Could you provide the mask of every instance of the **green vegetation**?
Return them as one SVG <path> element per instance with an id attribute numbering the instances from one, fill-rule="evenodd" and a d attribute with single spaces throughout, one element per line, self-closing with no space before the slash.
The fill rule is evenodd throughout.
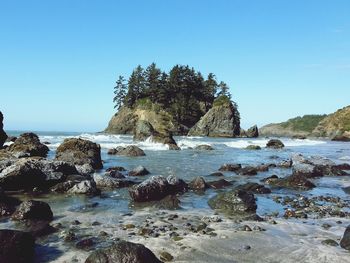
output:
<path id="1" fill-rule="evenodd" d="M 231 101 L 229 97 L 224 95 L 222 95 L 218 96 L 215 100 L 214 99 L 213 106 L 219 106 L 226 105 L 231 103 Z"/>
<path id="2" fill-rule="evenodd" d="M 113 100 L 116 108 L 120 109 L 124 105 L 130 108 L 138 106 L 145 108 L 152 108 L 156 107 L 156 111 L 163 110 L 168 112 L 174 119 L 177 123 L 192 127 L 212 106 L 230 102 L 231 98 L 228 85 L 222 81 L 218 83 L 214 74 L 210 73 L 205 80 L 200 72 L 196 71 L 188 66 L 176 65 L 167 73 L 157 68 L 156 64 L 153 63 L 145 69 L 139 65 L 133 70 L 127 82 L 123 76 L 119 76 L 114 89 L 115 96 Z"/>
<path id="3" fill-rule="evenodd" d="M 305 115 L 302 117 L 298 117 L 290 119 L 285 122 L 281 123 L 282 128 L 289 128 L 295 131 L 302 131 L 309 132 L 311 133 L 319 123 L 320 121 L 324 119 L 327 115 Z"/>

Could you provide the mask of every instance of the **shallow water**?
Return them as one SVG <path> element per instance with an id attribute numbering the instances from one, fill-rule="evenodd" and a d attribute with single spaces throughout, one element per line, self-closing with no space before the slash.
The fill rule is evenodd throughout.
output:
<path id="1" fill-rule="evenodd" d="M 240 163 L 244 165 L 267 163 L 277 163 L 288 158 L 294 153 L 301 153 L 306 156 L 317 155 L 326 157 L 338 163 L 350 162 L 350 143 L 335 142 L 319 140 L 308 140 L 281 139 L 286 146 L 283 150 L 265 149 L 256 151 L 243 149 L 248 145 L 252 144 L 264 147 L 268 139 L 263 138 L 255 139 L 227 139 L 192 137 L 174 137 L 182 151 L 169 151 L 167 146 L 149 141 L 134 143 L 131 136 L 121 135 L 62 133 L 38 133 L 42 142 L 49 142 L 50 152 L 48 158 L 54 158 L 55 150 L 64 139 L 70 137 L 79 137 L 93 141 L 101 145 L 104 169 L 96 172 L 103 173 L 106 168 L 113 166 L 122 166 L 129 170 L 139 165 L 144 165 L 154 175 L 168 176 L 173 174 L 187 181 L 199 176 L 203 176 L 207 182 L 218 179 L 208 174 L 216 171 L 223 163 Z M 51 195 L 36 197 L 49 203 L 55 215 L 55 223 L 59 222 L 68 226 L 73 220 L 81 221 L 86 233 L 92 235 L 102 230 L 111 233 L 116 237 L 123 237 L 149 245 L 152 250 L 158 251 L 170 244 L 164 238 L 145 240 L 127 236 L 116 228 L 120 222 L 137 222 L 159 211 L 158 207 L 133 205 L 130 201 L 127 189 L 119 189 L 114 191 L 104 192 L 101 197 L 70 196 L 62 195 Z M 272 197 L 279 196 L 294 195 L 301 193 L 310 197 L 322 195 L 340 197 L 344 200 L 350 200 L 349 196 L 341 188 L 350 185 L 350 176 L 342 177 L 326 177 L 314 180 L 317 188 L 309 191 L 299 192 L 294 190 L 278 189 L 273 189 L 273 193 L 268 195 L 256 195 L 258 207 L 257 213 L 261 216 L 267 216 L 273 213 L 281 218 L 286 207 L 274 201 Z M 188 242 L 199 242 L 191 245 L 197 252 L 197 260 L 191 259 L 191 253 L 187 251 L 178 252 L 174 247 L 175 262 L 221 262 L 257 262 L 255 256 L 242 256 L 240 252 L 235 251 L 236 255 L 222 254 L 221 260 L 217 257 L 206 257 L 204 251 L 211 250 L 217 246 L 223 246 L 222 239 L 218 238 L 217 243 L 211 243 L 194 236 L 189 238 Z M 42 247 L 38 247 L 38 262 L 71 262 L 75 255 L 75 262 L 83 262 L 88 252 L 73 249 L 56 236 L 44 240 Z M 203 193 L 188 192 L 179 197 L 181 208 L 175 212 L 184 215 L 190 214 L 201 216 L 214 214 L 207 204 L 208 199 L 216 194 L 219 190 L 210 189 Z M 301 255 L 308 257 L 315 252 L 307 253 L 297 246 L 299 240 L 292 236 L 292 231 L 283 223 L 276 228 L 266 232 L 264 238 L 272 239 L 270 246 L 275 246 L 279 243 L 287 244 L 288 240 L 295 246 L 294 257 L 284 262 L 291 262 L 295 259 L 300 260 Z M 271 175 L 286 176 L 291 173 L 289 169 L 272 168 L 267 172 L 262 172 L 255 176 L 240 176 L 230 172 L 224 172 L 226 180 L 234 182 L 234 186 L 248 182 L 258 182 L 262 179 Z M 146 156 L 133 158 L 128 157 L 107 155 L 107 150 L 113 147 L 122 146 L 136 144 L 145 151 Z M 305 225 L 301 220 L 295 220 L 292 225 L 297 228 L 303 228 L 305 232 L 312 233 L 315 222 L 309 220 Z M 227 233 L 227 238 L 233 242 L 238 237 L 222 226 L 216 228 L 219 233 Z M 214 151 L 199 151 L 191 148 L 203 144 L 212 145 Z M 259 236 L 250 237 L 242 235 L 241 239 L 254 244 L 263 237 Z M 0 228 L 16 228 L 11 221 L 0 222 Z M 283 262 L 269 256 L 264 262 Z M 321 262 L 326 262 L 330 258 L 325 256 L 325 260 L 317 256 L 313 257 Z M 261 253 L 265 253 L 268 246 L 261 244 Z M 101 222 L 100 226 L 90 227 L 93 221 Z M 304 262 L 314 262 L 312 256 Z M 323 232 L 318 229 L 317 235 L 322 236 Z M 10 132 L 11 135 L 18 135 L 18 132 Z M 339 234 L 345 225 L 339 227 Z M 33 197 L 20 196 L 23 199 Z M 124 216 L 131 212 L 131 217 Z M 342 253 L 339 257 L 344 260 Z M 308 246 L 315 246 L 311 242 Z"/>

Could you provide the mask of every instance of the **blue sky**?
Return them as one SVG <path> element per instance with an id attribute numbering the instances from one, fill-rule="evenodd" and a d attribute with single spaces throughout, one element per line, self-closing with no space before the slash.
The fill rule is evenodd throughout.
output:
<path id="1" fill-rule="evenodd" d="M 85 0 L 33 1 L 0 0 L 0 109 L 5 114 L 5 129 L 77 131 L 102 131 L 114 112 L 112 100 L 114 82 L 119 74 L 127 76 L 136 65 L 140 64 L 145 66 L 153 62 L 166 71 L 176 64 L 187 64 L 206 74 L 211 72 L 230 85 L 234 100 L 238 103 L 244 129 L 254 124 L 258 125 L 286 120 L 291 117 L 311 113 L 329 113 L 350 103 L 350 1 L 332 0 L 327 1 L 317 0 L 272 1 L 218 0 L 207 1 L 203 0 L 93 1 Z"/>

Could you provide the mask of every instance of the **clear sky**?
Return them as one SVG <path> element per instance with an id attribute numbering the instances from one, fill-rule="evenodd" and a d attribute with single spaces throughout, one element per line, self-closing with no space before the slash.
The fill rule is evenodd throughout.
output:
<path id="1" fill-rule="evenodd" d="M 204 74 L 211 72 L 230 85 L 234 100 L 238 103 L 244 129 L 254 124 L 258 125 L 286 120 L 291 117 L 311 113 L 329 113 L 350 104 L 350 1 L 346 0 L 255 0 L 177 0 L 172 1 L 162 0 L 132 1 L 52 0 L 32 1 L 0 0 L 0 109 L 5 114 L 5 129 L 73 131 L 99 131 L 104 129 L 114 111 L 112 102 L 114 82 L 119 74 L 127 76 L 137 64 L 145 66 L 153 62 L 163 69 L 168 70 L 175 64 L 188 64 Z"/>

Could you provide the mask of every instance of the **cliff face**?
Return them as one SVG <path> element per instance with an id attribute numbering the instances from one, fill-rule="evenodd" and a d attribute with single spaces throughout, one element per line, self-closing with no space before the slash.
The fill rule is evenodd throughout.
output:
<path id="1" fill-rule="evenodd" d="M 176 131 L 178 128 L 168 113 L 162 110 L 147 109 L 143 107 L 137 107 L 133 109 L 126 107 L 122 107 L 112 118 L 109 123 L 107 128 L 105 130 L 106 133 L 117 134 L 133 134 L 137 123 L 140 121 L 147 121 L 152 125 L 153 129 L 160 133 L 164 133 Z"/>
<path id="2" fill-rule="evenodd" d="M 350 139 L 350 106 L 348 106 L 335 112 L 329 115 L 321 121 L 313 131 L 313 135 L 315 136 L 324 137 L 334 138 L 335 137 L 340 138 L 342 137 Z"/>
<path id="3" fill-rule="evenodd" d="M 188 136 L 198 136 L 221 137 L 236 137 L 240 135 L 240 123 L 239 114 L 237 109 L 231 102 L 220 105 L 214 106 L 190 129 Z"/>
<path id="4" fill-rule="evenodd" d="M 7 138 L 7 135 L 3 129 L 3 115 L 1 111 L 0 112 L 0 148 L 2 148 L 2 147 L 5 142 Z"/>

